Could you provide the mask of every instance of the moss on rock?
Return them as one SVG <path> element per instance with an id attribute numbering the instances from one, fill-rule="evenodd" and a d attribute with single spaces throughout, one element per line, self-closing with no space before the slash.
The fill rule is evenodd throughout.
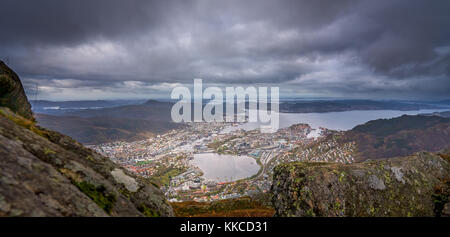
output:
<path id="1" fill-rule="evenodd" d="M 110 214 L 116 200 L 115 196 L 112 194 L 107 193 L 105 187 L 101 186 L 96 186 L 85 181 L 81 181 L 83 182 L 74 182 L 74 186 L 75 184 L 80 190 L 81 191 L 94 201 L 98 206 L 104 210 L 109 214 Z"/>
<path id="2" fill-rule="evenodd" d="M 276 210 L 276 216 L 439 216 L 448 201 L 448 192 L 443 190 L 448 190 L 449 185 L 443 180 L 449 180 L 450 166 L 448 160 L 442 157 L 448 155 L 448 151 L 437 155 L 432 153 L 420 152 L 408 157 L 363 162 L 347 165 L 331 163 L 313 163 L 297 162 L 279 165 L 274 170 L 274 179 L 271 190 L 273 194 L 272 202 Z M 442 187 L 437 190 L 436 185 Z"/>

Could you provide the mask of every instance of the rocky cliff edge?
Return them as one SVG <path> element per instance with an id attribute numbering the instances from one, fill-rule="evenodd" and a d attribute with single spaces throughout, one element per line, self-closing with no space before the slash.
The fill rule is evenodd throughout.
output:
<path id="1" fill-rule="evenodd" d="M 108 159 L 83 146 L 71 138 L 56 132 L 42 128 L 36 125 L 27 99 L 19 79 L 16 74 L 3 63 L 0 64 L 0 216 L 147 216 L 151 217 L 168 216 L 173 216 L 173 210 L 160 190 L 150 182 L 119 167 Z"/>

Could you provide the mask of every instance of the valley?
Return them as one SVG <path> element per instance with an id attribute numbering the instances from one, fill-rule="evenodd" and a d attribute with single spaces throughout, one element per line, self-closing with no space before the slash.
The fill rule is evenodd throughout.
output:
<path id="1" fill-rule="evenodd" d="M 370 126 L 370 131 L 376 131 L 382 129 L 389 131 L 382 138 L 394 133 L 421 134 L 435 126 L 444 126 L 447 130 L 450 119 L 437 116 L 406 116 L 397 118 L 381 120 L 374 128 L 374 120 L 362 125 L 354 124 L 355 128 L 350 130 L 345 130 L 350 124 L 343 124 L 336 121 L 334 128 L 342 128 L 342 130 L 333 130 L 318 126 L 319 124 L 330 125 L 329 121 L 323 119 L 313 124 L 319 128 L 313 128 L 309 125 L 304 123 L 297 123 L 281 129 L 274 133 L 262 133 L 257 129 L 244 129 L 249 123 L 208 123 L 204 122 L 196 123 L 186 123 L 185 127 L 171 130 L 167 132 L 144 140 L 129 142 L 123 141 L 90 146 L 94 150 L 108 157 L 115 162 L 128 170 L 151 180 L 156 185 L 162 189 L 169 201 L 173 202 L 183 202 L 190 201 L 205 202 L 240 198 L 260 194 L 269 193 L 272 184 L 273 170 L 277 165 L 296 161 L 323 162 L 350 164 L 358 161 L 362 161 L 361 154 L 365 154 L 368 147 L 377 148 L 374 144 L 368 145 L 355 138 L 356 131 L 364 131 L 364 127 Z M 411 149 L 404 151 L 403 156 L 422 150 L 436 151 L 447 147 L 449 143 L 448 136 L 437 138 L 443 141 L 432 146 L 416 146 L 410 145 Z M 398 153 L 389 151 L 379 154 L 384 154 L 384 158 L 395 157 Z M 367 113 L 363 111 L 347 111 L 352 114 L 359 113 L 359 117 Z M 410 112 L 408 114 L 418 114 L 425 111 Z M 299 113 L 298 122 L 304 119 Z M 393 112 L 383 115 L 389 117 Z M 385 128 L 386 124 L 392 124 Z M 440 133 L 446 133 L 445 129 Z M 416 144 L 422 144 L 419 140 Z"/>
<path id="2" fill-rule="evenodd" d="M 39 126 L 40 115 L 34 116 L 17 76 L 4 65 L 6 73 L 0 81 L 3 85 L 10 85 L 0 104 L 0 151 L 3 155 L 1 189 L 2 198 L 0 216 L 197 216 L 412 216 L 448 216 L 448 153 L 450 121 L 447 111 L 440 109 L 408 111 L 384 110 L 359 110 L 323 113 L 280 113 L 280 129 L 273 133 L 262 133 L 257 123 L 243 122 L 239 123 L 209 122 L 183 123 L 143 138 L 132 139 L 109 136 L 114 141 L 86 147 L 69 137 Z M 78 121 L 70 133 L 77 132 L 80 118 L 89 125 L 98 127 L 118 127 L 136 134 L 144 132 L 142 126 L 152 126 L 161 129 L 157 119 L 167 116 L 168 103 L 147 100 L 145 104 L 73 111 L 62 116 L 46 114 L 56 126 L 64 127 L 67 118 Z M 59 203 L 68 203 L 67 207 Z"/>

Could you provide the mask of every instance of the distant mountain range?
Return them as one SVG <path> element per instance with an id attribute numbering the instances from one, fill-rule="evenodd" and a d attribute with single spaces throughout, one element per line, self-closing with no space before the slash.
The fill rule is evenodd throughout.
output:
<path id="1" fill-rule="evenodd" d="M 30 102 L 32 106 L 33 111 L 36 113 L 40 113 L 56 115 L 66 114 L 64 113 L 70 112 L 89 109 L 93 109 L 108 108 L 128 105 L 141 104 L 146 102 L 146 100 L 99 100 L 77 101 L 59 101 L 37 100 L 31 100 Z"/>
<path id="2" fill-rule="evenodd" d="M 142 100 L 117 100 L 107 101 L 103 100 L 91 101 L 73 101 L 55 102 L 38 100 L 40 101 L 31 101 L 32 106 L 39 124 L 70 136 L 85 144 L 96 144 L 121 140 L 137 140 L 147 138 L 157 133 L 163 133 L 171 129 L 178 128 L 184 126 L 183 124 L 177 124 L 172 122 L 171 111 L 174 102 L 165 102 L 153 100 L 144 101 Z M 285 101 L 280 103 L 280 112 L 302 113 L 344 111 L 353 110 L 400 110 L 441 109 L 447 106 L 445 101 L 437 104 L 430 104 L 415 102 L 389 101 L 357 100 L 333 100 L 305 101 Z"/>
<path id="3" fill-rule="evenodd" d="M 142 104 L 128 105 L 109 108 L 68 110 L 55 115 L 45 114 L 36 114 L 36 118 L 40 126 L 49 128 L 68 135 L 85 144 L 96 144 L 124 140 L 139 140 L 147 138 L 155 134 L 167 132 L 169 130 L 185 126 L 182 124 L 173 123 L 170 114 L 172 103 L 166 102 L 160 102 L 151 100 Z M 98 103 L 89 103 L 83 105 L 97 105 L 106 103 L 100 102 Z M 80 106 L 80 104 L 75 105 Z"/>
<path id="4" fill-rule="evenodd" d="M 288 99 L 284 100 L 280 98 L 280 112 L 293 113 L 302 113 L 331 112 L 357 110 L 400 110 L 404 111 L 426 109 L 450 109 L 450 100 L 436 101 L 387 101 L 365 100 L 344 100 L 340 99 L 302 100 Z M 81 101 L 63 101 L 59 102 L 42 100 L 30 100 L 34 113 L 41 113 L 57 115 L 65 114 L 84 110 L 88 110 L 108 108 L 131 105 L 140 105 L 144 104 L 161 106 L 162 105 L 171 106 L 178 101 L 172 100 L 168 101 L 158 100 L 103 100 Z M 248 101 L 244 107 L 248 108 Z M 209 102 L 204 101 L 203 105 Z M 270 110 L 270 103 L 268 107 Z M 224 108 L 226 107 L 224 103 Z"/>
<path id="5" fill-rule="evenodd" d="M 67 116 L 58 116 L 42 114 L 36 114 L 35 116 L 40 126 L 46 127 L 68 135 L 81 142 L 84 144 L 98 144 L 124 140 L 128 141 L 141 140 L 151 137 L 158 133 L 163 133 L 171 129 L 177 128 L 183 126 L 179 124 L 167 122 L 151 120 L 110 117 L 89 117 Z"/>
<path id="6" fill-rule="evenodd" d="M 419 115 L 430 116 L 438 116 L 450 118 L 450 111 L 443 111 L 445 112 L 441 112 L 427 113 L 421 114 Z"/>
<path id="7" fill-rule="evenodd" d="M 417 102 L 395 101 L 385 101 L 363 100 L 320 100 L 316 101 L 295 101 L 285 102 L 280 104 L 280 112 L 293 113 L 311 113 L 334 112 L 356 110 L 396 110 L 407 111 L 425 109 L 450 109 L 450 104 L 448 101 L 436 102 Z"/>

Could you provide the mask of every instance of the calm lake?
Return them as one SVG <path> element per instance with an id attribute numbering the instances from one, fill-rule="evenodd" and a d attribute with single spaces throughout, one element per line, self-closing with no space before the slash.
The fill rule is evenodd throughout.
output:
<path id="1" fill-rule="evenodd" d="M 257 173 L 260 167 L 253 158 L 245 156 L 229 155 L 224 155 L 213 153 L 202 153 L 200 154 L 194 154 L 194 159 L 189 162 L 194 165 L 200 168 L 204 173 L 203 177 L 206 179 L 210 179 L 219 182 L 226 182 L 233 181 L 249 177 Z"/>

